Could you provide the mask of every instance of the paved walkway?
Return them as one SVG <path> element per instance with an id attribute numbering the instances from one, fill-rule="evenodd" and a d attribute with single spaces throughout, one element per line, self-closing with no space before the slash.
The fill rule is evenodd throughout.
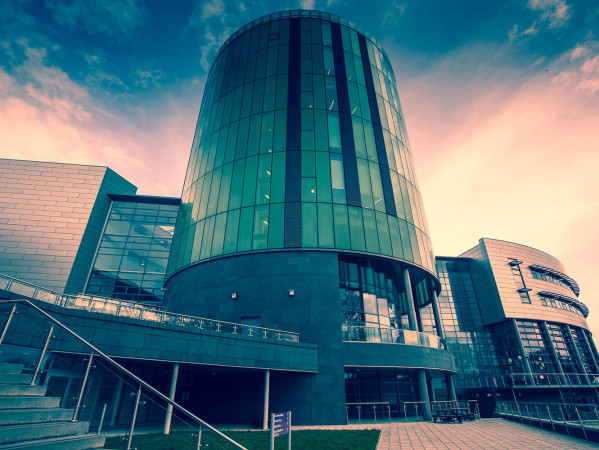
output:
<path id="1" fill-rule="evenodd" d="M 416 449 L 475 449 L 486 450 L 495 449 L 528 450 L 565 449 L 570 450 L 597 449 L 597 445 L 587 441 L 534 427 L 497 418 L 461 423 L 433 423 L 429 422 L 393 423 L 370 427 L 382 430 L 377 450 Z"/>

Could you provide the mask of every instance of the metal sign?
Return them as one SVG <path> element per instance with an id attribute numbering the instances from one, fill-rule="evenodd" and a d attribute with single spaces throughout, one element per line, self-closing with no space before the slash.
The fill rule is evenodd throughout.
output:
<path id="1" fill-rule="evenodd" d="M 274 413 L 271 414 L 271 449 L 274 449 L 274 438 L 288 434 L 288 448 L 291 449 L 291 411 L 286 411 L 288 412 Z"/>

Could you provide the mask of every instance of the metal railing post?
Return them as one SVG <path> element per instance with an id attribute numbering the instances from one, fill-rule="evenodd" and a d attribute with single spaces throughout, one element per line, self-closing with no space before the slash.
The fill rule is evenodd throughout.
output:
<path id="1" fill-rule="evenodd" d="M 72 421 L 77 421 L 77 420 L 86 386 L 93 359 L 93 354 L 90 354 L 89 357 L 84 376 L 82 380 L 81 386 L 76 406 L 73 416 Z"/>
<path id="2" fill-rule="evenodd" d="M 388 407 L 389 423 L 391 423 L 391 417 L 390 404 L 387 405 Z"/>
<path id="3" fill-rule="evenodd" d="M 550 410 L 549 405 L 546 405 L 546 407 L 549 417 L 552 427 L 552 428 L 555 433 L 555 427 L 553 422 L 552 417 Z"/>
<path id="4" fill-rule="evenodd" d="M 44 357 L 54 330 L 54 325 L 51 325 L 43 347 L 37 364 L 34 373 L 32 377 L 31 385 L 35 385 L 35 383 L 38 373 L 39 375 L 41 365 L 43 362 Z"/>
<path id="5" fill-rule="evenodd" d="M 358 419 L 360 425 L 361 423 L 361 405 L 359 405 L 357 406 L 358 414 Z"/>
<path id="6" fill-rule="evenodd" d="M 200 450 L 201 446 L 202 434 L 202 428 L 201 423 L 198 432 L 198 436 L 196 450 Z"/>
<path id="7" fill-rule="evenodd" d="M 17 305 L 13 303 L 13 306 L 10 312 L 3 328 L 2 333 L 0 336 L 0 343 L 1 345 L 3 341 L 7 332 L 9 326 L 14 314 L 15 314 Z"/>
<path id="8" fill-rule="evenodd" d="M 404 402 L 404 419 L 406 423 L 407 421 L 407 416 L 406 405 Z"/>
<path id="9" fill-rule="evenodd" d="M 136 396 L 136 398 L 133 415 L 130 429 L 129 434 L 126 450 L 130 450 L 131 448 L 131 444 L 133 435 L 138 411 L 141 395 L 141 389 L 142 391 L 141 385 L 139 385 Z"/>
<path id="10" fill-rule="evenodd" d="M 375 424 L 377 423 L 376 420 L 376 405 L 373 404 L 373 408 L 374 420 Z"/>
<path id="11" fill-rule="evenodd" d="M 575 411 L 578 417 L 579 422 L 583 431 L 585 438 L 585 440 L 588 440 L 587 434 L 580 416 L 579 412 L 578 407 L 575 407 Z"/>
<path id="12" fill-rule="evenodd" d="M 562 414 L 562 418 L 566 429 L 567 434 L 570 435 L 567 423 L 566 415 L 564 414 L 564 410 L 562 409 L 562 405 L 559 405 L 561 414 Z"/>

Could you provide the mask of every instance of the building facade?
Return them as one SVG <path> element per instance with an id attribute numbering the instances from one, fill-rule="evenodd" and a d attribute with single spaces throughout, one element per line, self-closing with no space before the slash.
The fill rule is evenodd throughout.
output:
<path id="1" fill-rule="evenodd" d="M 235 322 L 253 321 L 267 327 L 294 330 L 319 348 L 319 371 L 293 389 L 295 400 L 285 399 L 279 407 L 293 409 L 297 423 L 344 423 L 347 419 L 346 403 L 388 402 L 396 408 L 403 399 L 427 402 L 430 379 L 450 377 L 454 371 L 453 359 L 436 333 L 422 333 L 420 309 L 435 302 L 440 283 L 434 272 L 434 259 L 391 64 L 382 48 L 371 35 L 350 22 L 328 13 L 293 11 L 262 17 L 238 31 L 221 47 L 208 77 L 183 190 L 181 213 L 176 227 L 167 278 L 165 305 L 171 311 L 186 314 L 206 314 Z"/>

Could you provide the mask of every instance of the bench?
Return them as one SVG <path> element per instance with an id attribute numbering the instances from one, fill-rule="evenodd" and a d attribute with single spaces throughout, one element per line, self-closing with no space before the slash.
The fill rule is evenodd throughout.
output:
<path id="1" fill-rule="evenodd" d="M 448 409 L 443 410 L 439 410 L 434 414 L 432 415 L 433 419 L 433 422 L 437 422 L 437 418 L 441 422 L 452 422 L 456 420 L 460 423 L 462 423 L 464 417 L 463 413 L 454 410 Z"/>

